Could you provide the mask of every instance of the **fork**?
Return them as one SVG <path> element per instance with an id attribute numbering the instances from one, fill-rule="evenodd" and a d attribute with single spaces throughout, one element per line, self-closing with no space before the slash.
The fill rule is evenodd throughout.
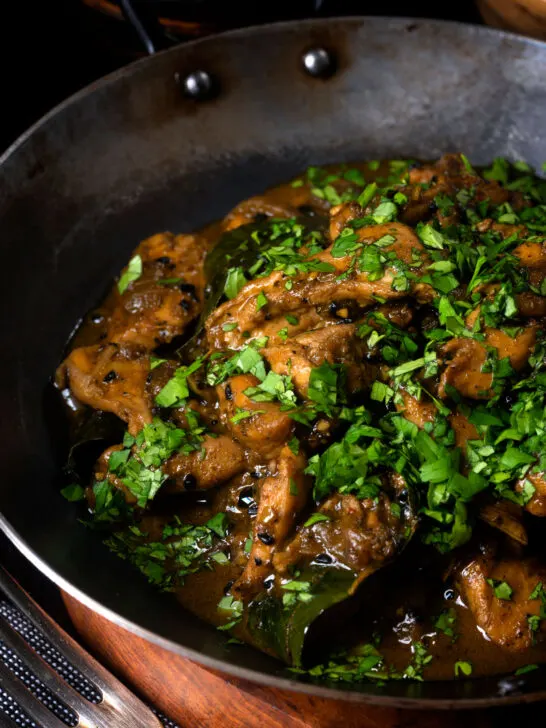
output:
<path id="1" fill-rule="evenodd" d="M 0 567 L 0 590 L 13 603 L 53 649 L 68 661 L 95 690 L 102 699 L 98 703 L 92 702 L 74 688 L 34 649 L 4 616 L 0 617 L 0 641 L 22 662 L 24 667 L 51 693 L 58 702 L 65 705 L 77 718 L 77 728 L 162 728 L 160 721 L 148 707 L 92 657 L 48 616 L 25 592 L 4 569 Z M 4 662 L 0 659 L 0 686 L 39 728 L 66 728 L 67 724 L 58 718 L 25 684 Z M 0 712 L 0 726 L 15 725 L 8 719 L 7 723 Z"/>

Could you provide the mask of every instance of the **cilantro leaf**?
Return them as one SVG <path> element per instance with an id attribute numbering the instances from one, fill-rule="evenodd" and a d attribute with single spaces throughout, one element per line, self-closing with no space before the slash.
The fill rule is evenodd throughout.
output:
<path id="1" fill-rule="evenodd" d="M 311 515 L 303 524 L 304 527 L 310 527 L 317 523 L 326 521 L 330 521 L 332 519 L 327 514 L 316 512 Z"/>
<path id="2" fill-rule="evenodd" d="M 204 357 L 200 357 L 188 366 L 182 366 L 178 368 L 173 376 L 156 396 L 155 401 L 157 405 L 167 408 L 182 407 L 189 396 L 188 377 L 200 369 L 204 361 Z"/>
<path id="3" fill-rule="evenodd" d="M 513 590 L 507 582 L 489 578 L 486 581 L 493 589 L 496 598 L 507 601 L 512 599 Z"/>
<path id="4" fill-rule="evenodd" d="M 454 673 L 456 677 L 463 676 L 467 677 L 471 675 L 473 670 L 472 665 L 469 661 L 457 661 L 454 665 Z"/>
<path id="5" fill-rule="evenodd" d="M 62 496 L 67 500 L 71 502 L 75 502 L 79 501 L 84 500 L 85 496 L 85 490 L 81 485 L 77 484 L 71 484 L 63 488 L 60 492 Z"/>
<path id="6" fill-rule="evenodd" d="M 227 298 L 231 299 L 235 298 L 243 287 L 248 282 L 244 274 L 243 268 L 240 266 L 228 269 L 224 287 L 224 292 Z"/>
<path id="7" fill-rule="evenodd" d="M 123 294 L 131 283 L 139 279 L 142 275 L 143 265 L 141 256 L 137 254 L 130 260 L 126 270 L 119 279 L 117 288 L 120 294 Z"/>

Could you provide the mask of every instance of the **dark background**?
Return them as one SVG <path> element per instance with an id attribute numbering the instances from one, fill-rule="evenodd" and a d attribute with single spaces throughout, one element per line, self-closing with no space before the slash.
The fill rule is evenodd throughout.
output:
<path id="1" fill-rule="evenodd" d="M 126 24 L 91 9 L 80 0 L 3 0 L 0 12 L 0 153 L 31 124 L 64 98 L 85 85 L 139 56 L 141 49 L 135 34 Z M 160 4 L 164 15 L 201 20 L 218 28 L 237 27 L 279 19 L 317 15 L 395 15 L 450 18 L 466 22 L 480 22 L 479 15 L 472 0 L 444 0 L 439 4 L 424 0 L 400 2 L 385 0 L 381 3 L 369 3 L 362 0 L 239 0 L 171 0 L 161 2 L 145 0 L 146 5 L 154 7 Z"/>

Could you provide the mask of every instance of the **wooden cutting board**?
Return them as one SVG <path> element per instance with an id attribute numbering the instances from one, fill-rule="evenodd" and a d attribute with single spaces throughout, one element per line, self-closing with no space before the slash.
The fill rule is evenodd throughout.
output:
<path id="1" fill-rule="evenodd" d="M 262 686 L 239 680 L 208 669 L 148 642 L 101 617 L 68 595 L 63 593 L 63 599 L 75 627 L 90 650 L 116 674 L 183 728 L 340 728 L 462 728 L 498 728 L 533 725 L 544 726 L 545 705 L 539 704 L 481 711 L 419 711 L 384 708 L 321 698 Z"/>

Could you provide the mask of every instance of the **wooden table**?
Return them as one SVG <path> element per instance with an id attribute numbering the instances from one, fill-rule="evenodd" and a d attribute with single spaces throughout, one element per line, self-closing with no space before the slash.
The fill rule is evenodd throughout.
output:
<path id="1" fill-rule="evenodd" d="M 236 679 L 210 670 L 150 643 L 105 619 L 65 594 L 63 598 L 72 621 L 90 650 L 117 675 L 184 728 L 462 728 L 540 728 L 546 724 L 546 706 L 541 704 L 477 711 L 412 711 L 378 707 L 327 699 L 266 687 Z"/>

